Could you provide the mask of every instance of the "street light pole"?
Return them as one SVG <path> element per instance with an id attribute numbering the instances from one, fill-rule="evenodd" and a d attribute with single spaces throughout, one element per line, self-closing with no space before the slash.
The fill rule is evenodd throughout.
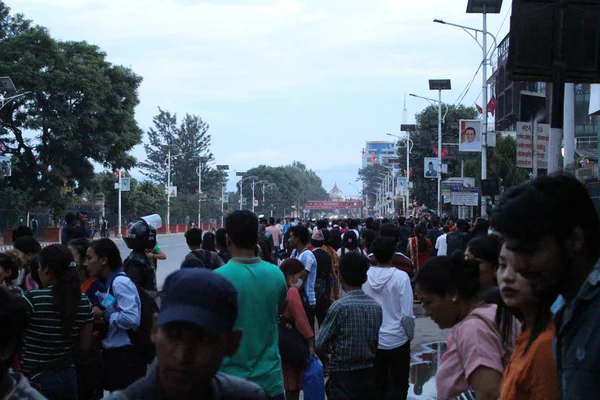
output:
<path id="1" fill-rule="evenodd" d="M 481 161 L 481 179 L 483 180 L 487 179 L 487 140 L 488 118 L 488 109 L 487 111 L 488 99 L 487 74 L 487 29 L 486 6 L 484 3 L 483 8 L 483 23 L 482 46 L 483 57 L 482 66 L 482 101 L 483 105 L 482 132 Z"/>
<path id="2" fill-rule="evenodd" d="M 168 157 L 167 178 L 167 227 L 166 229 L 167 233 L 170 233 L 170 193 L 171 171 L 171 148 L 169 145 L 168 150 Z"/>
<path id="3" fill-rule="evenodd" d="M 118 172 L 118 183 L 119 187 L 118 192 L 118 231 L 116 237 L 121 239 L 122 235 L 122 174 L 120 170 Z"/>
<path id="4" fill-rule="evenodd" d="M 442 203 L 441 192 L 441 186 L 442 164 L 442 113 L 441 115 L 442 104 L 441 95 L 442 91 L 440 87 L 439 92 L 438 115 L 438 157 L 437 190 L 438 204 L 437 209 L 437 213 L 438 217 L 441 217 L 441 207 Z"/>

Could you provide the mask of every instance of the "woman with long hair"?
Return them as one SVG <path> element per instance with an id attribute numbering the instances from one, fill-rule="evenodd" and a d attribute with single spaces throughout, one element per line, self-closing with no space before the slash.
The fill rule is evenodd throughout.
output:
<path id="1" fill-rule="evenodd" d="M 42 249 L 39 254 L 39 276 L 41 283 L 41 289 L 35 289 L 25 293 L 23 297 L 27 302 L 30 318 L 20 359 L 21 367 L 30 372 L 30 380 L 40 387 L 41 393 L 48 399 L 65 400 L 78 398 L 77 379 L 73 353 L 76 347 L 85 353 L 90 347 L 92 335 L 93 316 L 90 301 L 81 291 L 78 273 L 69 249 L 59 244 L 53 244 Z"/>
<path id="2" fill-rule="evenodd" d="M 337 255 L 340 257 L 349 252 L 355 252 L 361 254 L 365 257 L 369 256 L 362 250 L 359 245 L 360 245 L 358 238 L 355 232 L 351 230 L 349 230 L 343 234 L 342 244 L 341 248 L 337 251 Z"/>
<path id="3" fill-rule="evenodd" d="M 0 286 L 4 286 L 11 292 L 18 295 L 22 295 L 23 292 L 20 287 L 13 284 L 13 280 L 18 276 L 18 266 L 16 260 L 17 257 L 9 254 L 0 253 Z"/>
<path id="4" fill-rule="evenodd" d="M 204 250 L 212 252 L 216 252 L 216 237 L 214 233 L 210 232 L 206 232 L 203 237 L 202 239 L 202 243 L 201 248 Z"/>
<path id="5" fill-rule="evenodd" d="M 503 301 L 510 307 L 517 309 L 523 317 L 524 325 L 523 332 L 516 338 L 516 344 L 500 386 L 500 400 L 524 399 L 533 400 L 558 400 L 559 396 L 557 369 L 552 350 L 552 345 L 555 329 L 552 319 L 551 307 L 555 299 L 551 296 L 538 295 L 528 280 L 515 270 L 516 266 L 526 263 L 522 256 L 510 250 L 503 246 L 500 255 L 497 276 Z"/>
<path id="6" fill-rule="evenodd" d="M 104 335 L 106 330 L 104 324 L 94 323 L 94 330 L 92 343 L 88 352 L 83 353 L 79 352 L 77 356 L 78 396 L 81 399 L 96 400 L 103 397 L 103 367 L 100 337 Z M 77 271 L 80 277 L 81 291 L 90 299 L 92 306 L 101 307 L 101 302 L 96 293 L 101 292 L 105 292 L 105 286 L 98 278 L 90 275 L 85 265 L 85 259 L 87 251 L 90 245 L 90 240 L 83 238 L 70 240 L 69 249 L 73 256 Z"/>
<path id="7" fill-rule="evenodd" d="M 292 258 L 284 260 L 280 267 L 286 279 L 288 290 L 286 308 L 280 317 L 290 322 L 305 340 L 311 354 L 315 355 L 314 337 L 314 333 L 310 325 L 300 297 L 299 289 L 302 285 L 302 281 L 297 276 L 304 271 L 304 265 L 298 259 Z M 282 362 L 284 380 L 285 398 L 289 400 L 295 400 L 299 399 L 300 391 L 302 389 L 304 366 L 293 366 Z"/>
<path id="8" fill-rule="evenodd" d="M 420 225 L 415 227 L 415 233 L 413 237 L 409 238 L 409 242 L 405 254 L 412 260 L 415 271 L 416 274 L 420 269 L 430 258 L 432 251 L 432 244 L 430 240 L 425 237 L 427 230 Z"/>
<path id="9" fill-rule="evenodd" d="M 506 363 L 511 351 L 505 347 L 501 336 L 494 323 L 497 305 L 487 304 L 480 298 L 479 266 L 476 261 L 466 259 L 462 253 L 457 252 L 450 257 L 442 256 L 433 258 L 426 263 L 418 273 L 415 284 L 415 291 L 422 302 L 425 313 L 442 329 L 452 328 L 452 340 L 447 352 L 442 357 L 436 377 L 437 395 L 440 400 L 454 399 L 461 395 L 474 396 L 479 400 L 498 399 L 500 384 Z"/>

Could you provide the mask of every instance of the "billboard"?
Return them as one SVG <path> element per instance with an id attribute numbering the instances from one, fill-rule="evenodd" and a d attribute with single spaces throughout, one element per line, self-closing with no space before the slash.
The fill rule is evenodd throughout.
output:
<path id="1" fill-rule="evenodd" d="M 405 194 L 407 187 L 407 178 L 405 177 L 398 177 L 397 180 L 397 190 L 399 194 Z"/>
<path id="2" fill-rule="evenodd" d="M 439 170 L 438 172 L 439 164 L 439 159 L 435 157 L 425 157 L 424 160 L 424 177 L 427 178 L 438 178 L 438 176 Z"/>
<path id="3" fill-rule="evenodd" d="M 453 188 L 451 194 L 451 204 L 459 206 L 478 206 L 479 196 L 479 188 L 468 188 L 464 187 L 459 189 L 457 188 Z"/>
<path id="4" fill-rule="evenodd" d="M 464 152 L 481 152 L 481 138 L 482 122 L 479 120 L 459 120 L 459 151 Z"/>
<path id="5" fill-rule="evenodd" d="M 11 157 L 7 156 L 0 156 L 0 177 L 8 177 L 12 176 L 12 164 Z"/>
<path id="6" fill-rule="evenodd" d="M 120 188 L 122 192 L 129 192 L 130 190 L 131 182 L 130 178 L 121 178 L 121 188 Z"/>
<path id="7" fill-rule="evenodd" d="M 171 198 L 173 198 L 177 197 L 177 186 L 170 186 L 168 190 L 168 196 Z"/>

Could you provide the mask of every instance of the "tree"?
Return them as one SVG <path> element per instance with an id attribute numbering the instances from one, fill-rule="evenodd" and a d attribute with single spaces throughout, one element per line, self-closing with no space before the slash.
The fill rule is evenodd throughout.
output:
<path id="1" fill-rule="evenodd" d="M 116 168 L 132 168 L 136 160 L 127 153 L 141 141 L 141 132 L 134 118 L 134 109 L 139 102 L 137 91 L 142 79 L 127 68 L 113 65 L 106 60 L 106 54 L 96 46 L 83 42 L 63 42 L 52 39 L 45 28 L 33 25 L 20 14 L 11 16 L 9 7 L 0 1 L 0 76 L 10 76 L 20 91 L 32 92 L 7 104 L 0 112 L 0 139 L 4 145 L 2 152 L 12 156 L 13 176 L 3 181 L 2 188 L 11 187 L 27 194 L 28 203 L 24 208 L 29 209 L 35 205 L 48 205 L 57 216 L 64 210 L 74 195 L 83 193 L 94 178 L 93 162 Z"/>
<path id="2" fill-rule="evenodd" d="M 209 125 L 198 116 L 186 114 L 179 125 L 176 115 L 159 108 L 159 112 L 153 119 L 154 126 L 148 130 L 149 144 L 144 145 L 147 156 L 147 161 L 140 163 L 143 173 L 153 181 L 166 186 L 169 151 L 171 148 L 171 181 L 178 189 L 178 197 L 171 200 L 171 216 L 174 221 L 182 221 L 188 218 L 195 221 L 198 211 L 198 172 L 199 156 L 203 157 L 202 170 L 202 191 L 207 197 L 202 203 L 203 217 L 215 217 L 220 216 L 220 201 L 218 194 L 221 186 L 225 184 L 226 174 L 210 167 L 210 162 L 214 161 L 214 155 L 209 151 L 211 137 L 208 133 Z"/>
<path id="3" fill-rule="evenodd" d="M 258 201 L 259 206 L 254 210 L 265 215 L 270 215 L 272 209 L 274 215 L 282 216 L 286 210 L 289 212 L 292 206 L 296 206 L 304 203 L 308 200 L 326 200 L 328 197 L 328 193 L 322 186 L 322 182 L 315 172 L 307 169 L 305 165 L 295 161 L 291 165 L 276 167 L 272 167 L 261 165 L 246 172 L 245 177 L 256 176 L 258 181 L 263 180 L 269 183 L 274 183 L 276 188 L 265 188 L 264 199 L 263 203 L 262 184 L 255 186 L 255 197 Z M 252 195 L 251 180 L 246 180 L 243 184 L 243 195 L 248 201 L 245 205 L 246 208 L 252 208 Z"/>

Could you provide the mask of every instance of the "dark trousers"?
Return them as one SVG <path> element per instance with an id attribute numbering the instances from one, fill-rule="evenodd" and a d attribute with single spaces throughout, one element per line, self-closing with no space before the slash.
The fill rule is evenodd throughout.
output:
<path id="1" fill-rule="evenodd" d="M 103 350 L 104 372 L 104 389 L 110 391 L 120 390 L 125 388 L 140 378 L 146 376 L 146 364 L 140 353 L 132 346 L 119 347 L 121 348 L 107 349 Z"/>
<path id="2" fill-rule="evenodd" d="M 30 380 L 33 385 L 40 388 L 38 389 L 44 397 L 49 400 L 78 400 L 77 376 L 75 366 L 74 366 L 63 369 L 43 372 L 32 374 Z"/>
<path id="3" fill-rule="evenodd" d="M 375 394 L 372 398 L 376 400 L 397 399 L 406 399 L 408 394 L 410 365 L 410 342 L 408 342 L 397 348 L 389 350 L 377 350 L 375 362 L 375 381 L 376 389 Z"/>
<path id="4" fill-rule="evenodd" d="M 103 387 L 103 367 L 102 352 L 100 343 L 93 341 L 89 350 L 85 353 L 77 353 L 76 367 L 77 371 L 78 398 L 82 400 L 98 400 L 104 398 Z"/>
<path id="5" fill-rule="evenodd" d="M 363 400 L 372 398 L 375 385 L 375 377 L 373 368 L 349 372 L 331 372 L 326 385 L 326 394 L 328 400 Z"/>

